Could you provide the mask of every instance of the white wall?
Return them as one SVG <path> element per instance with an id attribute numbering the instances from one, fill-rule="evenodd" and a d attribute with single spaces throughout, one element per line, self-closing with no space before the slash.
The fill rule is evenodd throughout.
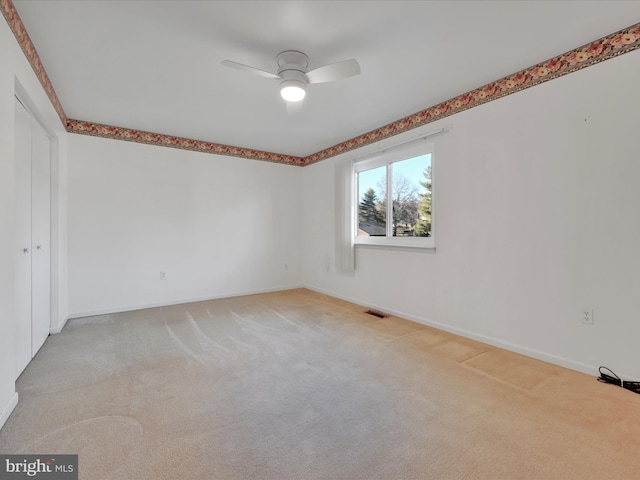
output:
<path id="1" fill-rule="evenodd" d="M 14 196 L 15 192 L 14 175 L 14 94 L 19 93 L 32 112 L 47 129 L 52 138 L 54 146 L 52 153 L 52 234 L 52 330 L 59 329 L 67 318 L 66 305 L 66 280 L 63 266 L 66 262 L 65 225 L 65 199 L 57 194 L 65 188 L 63 174 L 66 162 L 66 133 L 57 115 L 4 19 L 0 23 L 0 304 L 0 427 L 4 424 L 18 400 L 15 390 L 13 304 L 14 289 L 13 284 L 15 246 L 14 213 Z"/>
<path id="2" fill-rule="evenodd" d="M 69 135 L 68 197 L 69 285 L 69 310 L 72 317 L 294 287 L 301 286 L 301 168 L 237 158 L 226 157 L 79 135 Z M 160 271 L 166 272 L 166 280 L 160 280 Z"/>
<path id="3" fill-rule="evenodd" d="M 15 405 L 13 331 L 14 179 L 14 135 L 13 98 L 17 85 L 54 138 L 52 193 L 52 332 L 61 329 L 67 317 L 293 287 L 300 284 L 591 373 L 602 363 L 622 374 L 640 379 L 640 364 L 637 360 L 639 271 L 640 146 L 637 125 L 640 50 L 423 127 L 424 132 L 454 125 L 450 132 L 438 140 L 435 170 L 437 250 L 435 254 L 358 247 L 355 274 L 345 275 L 335 271 L 334 165 L 346 156 L 301 168 L 67 134 L 4 20 L 0 23 L 0 427 Z M 579 323 L 583 309 L 595 310 L 595 324 L 588 327 Z M 159 271 L 167 272 L 167 280 L 160 280 Z"/>
<path id="4" fill-rule="evenodd" d="M 304 283 L 309 287 L 569 367 L 596 375 L 598 365 L 605 365 L 622 374 L 640 379 L 638 344 L 640 333 L 640 145 L 638 130 L 640 51 L 636 51 L 422 127 L 425 132 L 452 126 L 449 133 L 438 138 L 434 170 L 436 249 L 435 254 L 356 247 L 356 272 L 352 275 L 339 274 L 334 268 L 334 165 L 357 152 L 304 168 Z M 583 309 L 595 310 L 594 326 L 580 324 Z"/>
<path id="5" fill-rule="evenodd" d="M 14 149 L 13 86 L 13 52 L 11 48 L 4 48 L 5 44 L 11 46 L 13 36 L 4 21 L 0 21 L 0 90 L 0 248 L 0 427 L 5 422 L 17 400 L 14 381 L 14 338 L 13 315 L 13 279 L 14 213 L 13 209 L 14 189 L 14 164 L 13 159 Z"/>

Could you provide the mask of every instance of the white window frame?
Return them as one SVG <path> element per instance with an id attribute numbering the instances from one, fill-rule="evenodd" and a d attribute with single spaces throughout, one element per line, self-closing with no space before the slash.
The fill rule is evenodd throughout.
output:
<path id="1" fill-rule="evenodd" d="M 435 188 L 434 173 L 435 145 L 431 142 L 423 141 L 382 151 L 362 159 L 353 163 L 352 174 L 352 188 L 353 196 L 352 201 L 353 245 L 361 245 L 429 249 L 435 251 Z M 392 164 L 427 154 L 431 154 L 431 210 L 431 235 L 427 237 L 392 237 L 393 211 L 392 204 L 393 200 L 392 189 Z M 387 217 L 386 221 L 387 235 L 383 237 L 379 236 L 366 237 L 357 235 L 358 229 L 358 210 L 360 201 L 359 196 L 357 180 L 359 172 L 377 168 L 385 165 L 387 170 L 386 178 L 387 184 L 386 189 L 387 193 Z"/>

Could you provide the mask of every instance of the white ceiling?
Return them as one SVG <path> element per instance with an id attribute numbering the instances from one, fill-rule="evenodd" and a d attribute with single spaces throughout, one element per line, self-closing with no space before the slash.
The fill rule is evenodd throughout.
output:
<path id="1" fill-rule="evenodd" d="M 640 1 L 362 1 L 90 1 L 13 0 L 69 118 L 303 157 L 340 143 L 639 22 Z M 302 112 L 290 115 L 278 91 L 278 82 L 221 66 L 221 60 L 228 59 L 275 72 L 275 55 L 286 49 L 302 50 L 311 58 L 310 68 L 350 58 L 360 61 L 362 75 L 333 83 L 309 85 Z"/>

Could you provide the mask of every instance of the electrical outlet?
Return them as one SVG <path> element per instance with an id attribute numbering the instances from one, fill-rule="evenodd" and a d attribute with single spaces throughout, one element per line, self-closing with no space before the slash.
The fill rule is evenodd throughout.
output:
<path id="1" fill-rule="evenodd" d="M 582 318 L 581 323 L 589 325 L 593 325 L 594 323 L 594 313 L 593 309 L 584 309 L 582 313 Z"/>
<path id="2" fill-rule="evenodd" d="M 160 280 L 165 280 L 166 278 L 166 272 L 162 271 L 160 273 Z"/>

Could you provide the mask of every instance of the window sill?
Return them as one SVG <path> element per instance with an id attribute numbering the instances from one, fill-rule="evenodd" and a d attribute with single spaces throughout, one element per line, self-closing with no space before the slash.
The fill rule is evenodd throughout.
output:
<path id="1" fill-rule="evenodd" d="M 435 245 L 432 238 L 425 239 L 423 238 L 394 238 L 382 237 L 378 238 L 372 237 L 367 237 L 365 238 L 356 238 L 354 241 L 354 247 L 377 248 L 410 251 L 418 251 L 426 253 L 435 253 Z"/>

